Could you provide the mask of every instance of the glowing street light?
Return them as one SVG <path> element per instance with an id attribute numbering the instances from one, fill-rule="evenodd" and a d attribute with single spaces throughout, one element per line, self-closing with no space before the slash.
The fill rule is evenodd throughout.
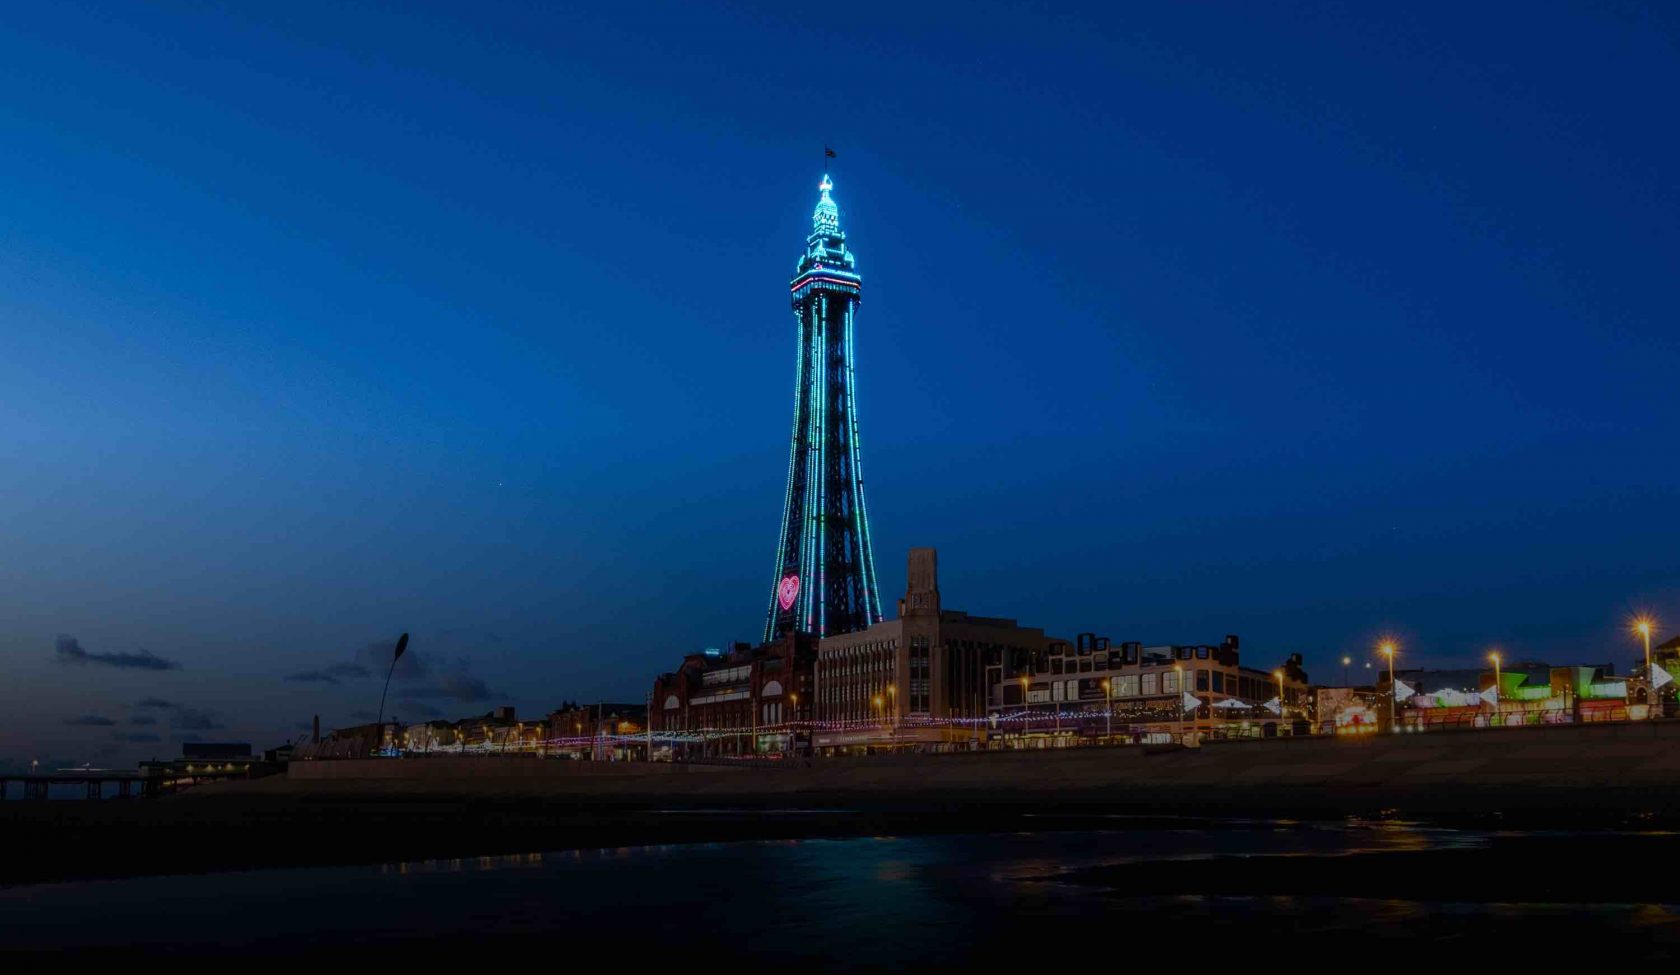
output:
<path id="1" fill-rule="evenodd" d="M 1175 664 L 1173 669 L 1177 677 L 1177 685 L 1181 697 L 1175 702 L 1178 718 L 1178 736 L 1182 744 L 1184 735 L 1183 720 L 1184 710 L 1184 695 L 1188 693 L 1184 686 L 1182 665 Z"/>
<path id="2" fill-rule="evenodd" d="M 1391 733 L 1399 733 L 1397 685 L 1395 675 L 1394 662 L 1397 646 L 1392 640 L 1382 642 L 1378 649 L 1388 660 L 1391 694 Z"/>
<path id="3" fill-rule="evenodd" d="M 1110 742 L 1112 741 L 1112 707 L 1111 684 L 1110 679 L 1106 678 L 1101 682 L 1105 693 L 1106 735 Z"/>
<path id="4" fill-rule="evenodd" d="M 1277 682 L 1279 694 L 1278 697 L 1279 703 L 1280 717 L 1283 717 L 1286 710 L 1285 703 L 1284 672 L 1280 669 L 1275 671 L 1273 675 Z"/>
<path id="5" fill-rule="evenodd" d="M 1648 708 L 1647 715 L 1648 719 L 1655 719 L 1657 710 L 1657 697 L 1658 691 L 1652 678 L 1653 672 L 1652 668 L 1650 642 L 1651 633 L 1655 625 L 1655 620 L 1648 615 L 1642 615 L 1633 621 L 1633 629 L 1642 637 L 1645 657 L 1645 674 L 1647 685 Z"/>
<path id="6" fill-rule="evenodd" d="M 1490 653 L 1489 657 L 1495 669 L 1495 700 L 1494 704 L 1495 710 L 1495 719 L 1497 719 L 1499 707 L 1498 701 L 1502 698 L 1501 663 L 1501 655 L 1496 651 Z"/>
<path id="7" fill-rule="evenodd" d="M 1342 656 L 1343 674 L 1344 679 L 1343 682 L 1344 686 L 1349 685 L 1348 669 L 1351 664 L 1351 657 L 1346 655 Z"/>

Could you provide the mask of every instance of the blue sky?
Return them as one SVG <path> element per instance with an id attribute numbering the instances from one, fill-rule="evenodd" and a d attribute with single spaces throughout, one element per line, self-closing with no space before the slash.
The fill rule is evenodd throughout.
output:
<path id="1" fill-rule="evenodd" d="M 360 654 L 408 629 L 420 667 L 393 691 L 399 716 L 545 710 L 565 699 L 634 699 L 683 652 L 756 634 L 767 598 L 785 463 L 794 338 L 784 288 L 807 229 L 824 142 L 836 146 L 835 195 L 866 283 L 857 341 L 862 435 L 885 603 L 902 590 L 905 549 L 938 546 L 947 604 L 1050 628 L 1152 642 L 1212 642 L 1233 631 L 1262 667 L 1299 650 L 1318 671 L 1395 633 L 1413 663 L 1465 664 L 1496 643 L 1514 657 L 1628 662 L 1627 614 L 1645 608 L 1678 622 L 1675 295 L 1680 21 L 1663 5 L 1170 5 L 1159 9 L 981 4 L 801 6 L 311 5 L 235 8 L 60 4 L 11 11 L 0 52 L 0 670 L 0 759 L 122 760 L 173 752 L 182 735 L 277 742 L 318 711 L 328 726 L 377 707 L 378 680 L 352 676 Z M 144 651 L 180 666 L 159 670 L 98 657 Z"/>

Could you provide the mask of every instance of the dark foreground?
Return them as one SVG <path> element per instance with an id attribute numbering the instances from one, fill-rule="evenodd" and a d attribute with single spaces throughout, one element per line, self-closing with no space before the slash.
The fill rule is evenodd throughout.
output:
<path id="1" fill-rule="evenodd" d="M 355 865 L 668 844 L 1026 831 L 1046 833 L 1120 828 L 1139 832 L 1197 822 L 1230 823 L 1254 819 L 1329 823 L 1402 820 L 1468 830 L 1567 830 L 1580 835 L 1620 831 L 1680 830 L 1680 816 L 1669 803 L 1642 810 L 1643 793 L 1535 796 L 1516 790 L 1458 790 L 1450 800 L 1387 806 L 1388 796 L 1347 797 L 1305 788 L 1263 795 L 1227 790 L 1219 796 L 1154 792 L 1143 801 L 1065 794 L 965 793 L 938 800 L 923 794 L 842 794 L 616 797 L 611 796 L 226 794 L 183 795 L 156 800 L 9 802 L 0 805 L 0 832 L 7 848 L 0 860 L 0 885 L 167 874 L 188 874 L 279 867 Z"/>
<path id="2" fill-rule="evenodd" d="M 85 962 L 174 954 L 181 961 L 263 967 L 314 959 L 382 965 L 483 963 L 493 959 L 598 957 L 603 950 L 623 964 L 764 970 L 995 970 L 1006 964 L 1051 971 L 1108 960 L 1120 968 L 1283 970 L 1310 959 L 1350 958 L 1353 970 L 1420 964 L 1467 970 L 1503 953 L 1549 969 L 1581 963 L 1669 959 L 1680 941 L 1673 877 L 1680 837 L 1612 832 L 1517 833 L 1396 823 L 1109 819 L 1105 828 L 1041 829 L 1018 817 L 1012 830 L 931 835 L 653 845 L 456 859 L 403 860 L 372 866 L 296 868 L 19 886 L 0 890 L 0 952 Z M 776 831 L 800 815 L 747 810 L 726 815 L 750 831 Z"/>

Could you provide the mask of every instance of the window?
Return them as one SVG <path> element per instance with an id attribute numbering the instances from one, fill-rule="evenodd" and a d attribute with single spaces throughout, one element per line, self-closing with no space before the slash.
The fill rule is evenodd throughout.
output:
<path id="1" fill-rule="evenodd" d="M 1176 672 L 1168 672 L 1161 675 L 1162 691 L 1165 694 L 1174 694 L 1178 693 L 1178 682 L 1179 674 Z"/>
<path id="2" fill-rule="evenodd" d="M 1136 697 L 1139 693 L 1139 677 L 1134 675 L 1120 677 L 1116 686 L 1116 696 L 1123 697 Z"/>
<path id="3" fill-rule="evenodd" d="M 1158 679 L 1159 675 L 1152 673 L 1142 675 L 1142 688 L 1141 692 L 1143 696 L 1155 696 L 1158 692 Z"/>
<path id="4" fill-rule="evenodd" d="M 1206 646 L 1199 646 L 1196 650 L 1196 657 L 1199 659 L 1207 659 L 1209 655 L 1209 648 Z"/>
<path id="5" fill-rule="evenodd" d="M 1196 687 L 1197 691 L 1207 691 L 1209 687 L 1209 673 L 1206 669 L 1196 670 Z"/>
<path id="6" fill-rule="evenodd" d="M 1225 675 L 1221 672 L 1216 670 L 1212 672 L 1212 691 L 1219 693 L 1225 693 Z"/>

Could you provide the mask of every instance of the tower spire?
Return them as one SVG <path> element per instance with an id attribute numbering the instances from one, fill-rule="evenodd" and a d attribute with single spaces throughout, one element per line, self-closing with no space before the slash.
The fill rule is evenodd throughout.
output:
<path id="1" fill-rule="evenodd" d="M 826 171 L 819 184 L 821 196 L 812 215 L 813 227 L 813 235 L 837 235 L 839 231 L 838 207 L 830 195 L 834 185 Z"/>

